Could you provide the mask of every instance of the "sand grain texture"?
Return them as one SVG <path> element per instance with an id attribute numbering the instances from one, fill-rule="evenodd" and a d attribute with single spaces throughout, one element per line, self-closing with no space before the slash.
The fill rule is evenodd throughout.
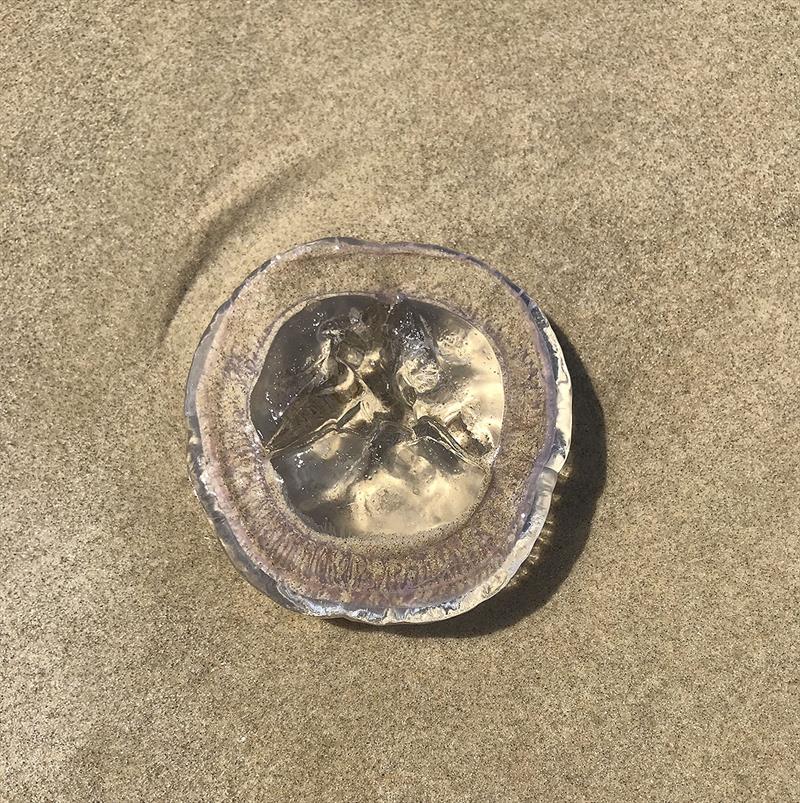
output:
<path id="1" fill-rule="evenodd" d="M 800 626 L 798 405 L 800 276 L 798 269 L 798 8 L 793 3 L 692 3 L 673 9 L 640 4 L 575 4 L 539 3 L 207 4 L 29 4 L 2 8 L 0 279 L 5 304 L 0 429 L 3 447 L 0 666 L 0 799 L 12 801 L 264 800 L 277 801 L 800 800 L 797 645 Z M 336 235 L 435 242 L 486 259 L 527 289 L 560 328 L 575 381 L 575 464 L 539 562 L 516 588 L 464 617 L 426 630 L 369 630 L 295 616 L 256 594 L 227 563 L 186 477 L 182 394 L 192 352 L 213 311 L 252 268 L 295 243 Z"/>

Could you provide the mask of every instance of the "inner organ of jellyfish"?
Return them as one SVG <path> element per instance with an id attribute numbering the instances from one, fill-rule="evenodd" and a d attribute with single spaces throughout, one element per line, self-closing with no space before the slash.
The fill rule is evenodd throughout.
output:
<path id="1" fill-rule="evenodd" d="M 313 529 L 344 538 L 365 537 L 396 540 L 434 530 L 441 533 L 466 520 L 484 496 L 491 477 L 491 465 L 498 449 L 504 409 L 504 391 L 500 362 L 487 336 L 463 317 L 437 304 L 399 295 L 389 298 L 349 293 L 310 300 L 287 316 L 276 330 L 250 401 L 251 416 L 269 460 L 280 478 L 287 503 Z"/>

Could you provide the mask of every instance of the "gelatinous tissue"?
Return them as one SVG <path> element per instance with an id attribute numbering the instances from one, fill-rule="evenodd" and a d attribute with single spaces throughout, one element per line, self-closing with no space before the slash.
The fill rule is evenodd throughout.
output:
<path id="1" fill-rule="evenodd" d="M 455 525 L 467 518 L 486 492 L 502 426 L 504 397 L 501 367 L 490 341 L 476 326 L 442 306 L 399 295 L 384 299 L 366 295 L 349 294 L 311 300 L 277 326 L 262 371 L 251 396 L 251 415 L 273 467 L 282 480 L 287 501 L 313 528 L 348 539 L 364 535 L 405 536 Z"/>

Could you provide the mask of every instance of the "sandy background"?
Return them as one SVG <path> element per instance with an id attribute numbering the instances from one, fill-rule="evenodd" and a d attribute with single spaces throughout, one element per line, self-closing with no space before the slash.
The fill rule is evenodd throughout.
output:
<path id="1" fill-rule="evenodd" d="M 799 471 L 798 70 L 798 7 L 794 4 L 541 3 L 397 3 L 163 4 L 4 4 L 2 8 L 0 270 L 6 312 L 2 329 L 2 597 L 0 799 L 12 801 L 261 800 L 275 801 L 798 800 Z M 191 492 L 184 465 L 183 384 L 195 343 L 218 303 L 263 259 L 298 242 L 333 234 L 436 242 L 486 258 L 530 291 L 561 329 L 576 387 L 575 463 L 542 555 L 519 587 L 463 618 L 428 629 L 375 631 L 293 616 L 252 590 L 228 563 Z"/>

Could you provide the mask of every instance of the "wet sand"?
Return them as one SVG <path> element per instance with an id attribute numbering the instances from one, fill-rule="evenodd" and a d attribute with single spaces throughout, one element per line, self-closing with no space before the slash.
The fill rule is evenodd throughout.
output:
<path id="1" fill-rule="evenodd" d="M 522 801 L 526 800 L 701 801 L 797 798 L 798 478 L 798 307 L 797 16 L 789 7 L 695 6 L 678 11 L 547 2 L 535 4 L 301 4 L 289 11 L 252 5 L 104 9 L 90 2 L 55 11 L 36 5 L 1 12 L 4 56 L 0 283 L 7 310 L 3 328 L 2 615 L 0 797 L 10 800 Z M 542 544 L 515 586 L 466 616 L 428 628 L 374 630 L 295 616 L 251 589 L 226 559 L 186 478 L 183 388 L 192 353 L 213 312 L 250 270 L 294 244 L 332 235 L 439 243 L 487 260 L 531 293 L 559 328 L 576 388 L 573 464 Z"/>

